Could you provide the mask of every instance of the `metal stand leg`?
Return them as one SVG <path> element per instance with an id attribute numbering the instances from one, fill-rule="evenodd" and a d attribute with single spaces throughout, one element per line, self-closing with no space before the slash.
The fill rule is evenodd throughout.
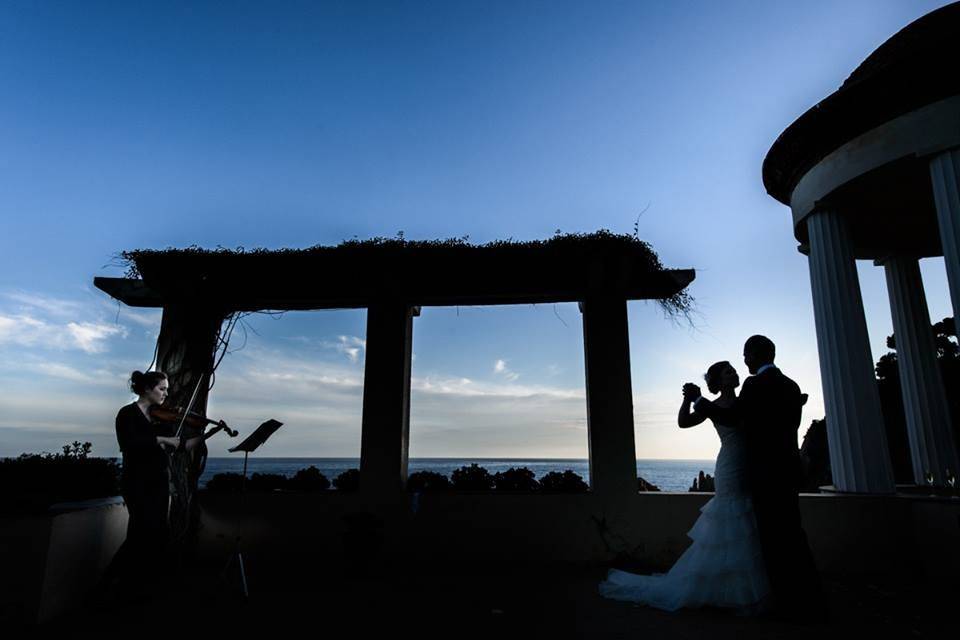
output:
<path id="1" fill-rule="evenodd" d="M 227 574 L 236 560 L 239 573 L 242 592 L 245 599 L 249 600 L 249 590 L 245 570 L 245 566 L 242 552 L 240 550 L 240 537 L 236 537 L 236 545 L 234 553 L 228 558 L 221 573 L 221 578 L 227 581 Z"/>
<path id="2" fill-rule="evenodd" d="M 249 599 L 249 594 L 245 571 L 244 563 L 242 553 L 238 549 L 237 556 L 241 579 L 244 597 L 245 599 Z"/>

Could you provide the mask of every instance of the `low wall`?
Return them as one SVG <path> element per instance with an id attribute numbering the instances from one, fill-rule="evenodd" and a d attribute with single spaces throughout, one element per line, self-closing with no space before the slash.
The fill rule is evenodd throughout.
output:
<path id="1" fill-rule="evenodd" d="M 97 581 L 125 537 L 127 518 L 127 510 L 120 497 L 55 505 L 46 514 L 26 516 L 0 516 L 0 565 L 2 572 L 0 583 L 0 619 L 5 624 L 30 624 L 47 621 L 76 607 L 83 597 Z"/>
<path id="2" fill-rule="evenodd" d="M 336 572 L 386 568 L 401 571 L 507 571 L 545 565 L 618 566 L 643 573 L 667 569 L 690 543 L 686 534 L 712 493 L 639 493 L 617 502 L 603 501 L 593 494 L 552 495 L 548 494 L 444 493 L 399 496 L 393 501 L 372 501 L 361 495 L 331 491 L 320 493 L 274 492 L 236 495 L 201 493 L 202 517 L 199 543 L 200 559 L 223 567 L 237 549 L 243 552 L 248 570 L 258 577 L 308 581 L 335 577 Z M 803 521 L 819 570 L 828 573 L 905 573 L 950 578 L 960 573 L 960 499 L 907 496 L 871 496 L 836 494 L 805 494 L 800 497 Z M 125 536 L 127 512 L 120 498 L 62 505 L 42 516 L 0 517 L 0 619 L 5 625 L 49 620 L 81 605 L 85 593 L 97 582 Z"/>
<path id="3" fill-rule="evenodd" d="M 640 572 L 667 569 L 690 543 L 686 534 L 711 494 L 685 493 L 640 493 L 616 504 L 603 501 L 592 494 L 422 494 L 417 498 L 408 495 L 395 502 L 372 502 L 356 494 L 279 492 L 238 495 L 205 494 L 200 546 L 203 556 L 224 559 L 240 548 L 252 570 L 284 572 L 286 567 L 306 575 L 338 568 L 382 566 L 409 571 L 432 567 L 510 568 L 561 563 L 598 566 L 614 564 Z M 803 521 L 819 570 L 836 573 L 919 572 L 934 576 L 956 575 L 960 568 L 960 499 L 818 494 L 801 495 Z"/>

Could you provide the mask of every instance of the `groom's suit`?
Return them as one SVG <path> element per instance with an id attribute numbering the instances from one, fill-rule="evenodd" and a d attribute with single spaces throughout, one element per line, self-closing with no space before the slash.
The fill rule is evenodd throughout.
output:
<path id="1" fill-rule="evenodd" d="M 695 401 L 695 411 L 722 424 L 743 429 L 747 469 L 747 483 L 753 498 L 758 531 L 765 564 L 777 608 L 788 614 L 802 615 L 805 608 L 813 615 L 821 613 L 823 600 L 819 579 L 800 520 L 798 494 L 801 483 L 801 463 L 797 446 L 797 431 L 799 427 L 804 399 L 797 384 L 771 365 L 744 382 L 739 396 L 731 407 L 719 407 L 705 398 Z"/>

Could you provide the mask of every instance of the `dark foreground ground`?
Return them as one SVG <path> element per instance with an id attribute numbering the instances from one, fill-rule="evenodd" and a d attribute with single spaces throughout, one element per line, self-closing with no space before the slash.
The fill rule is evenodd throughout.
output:
<path id="1" fill-rule="evenodd" d="M 955 638 L 960 617 L 960 588 L 956 583 L 934 583 L 906 578 L 823 576 L 832 615 L 827 623 L 797 625 L 770 619 L 743 618 L 725 611 L 705 609 L 670 613 L 601 598 L 595 590 L 605 570 L 532 570 L 521 573 L 492 570 L 457 571 L 455 566 L 407 576 L 339 570 L 296 578 L 296 567 L 286 567 L 287 577 L 252 571 L 248 560 L 250 599 L 243 599 L 235 566 L 196 568 L 182 573 L 169 590 L 147 602 L 124 602 L 120 593 L 92 593 L 82 609 L 36 630 L 53 632 L 140 635 L 145 632 L 177 638 L 186 633 L 259 635 L 268 640 L 285 640 L 305 633 L 315 637 L 366 637 L 384 634 L 407 638 L 441 637 L 451 639 L 477 637 L 744 639 L 757 638 Z"/>

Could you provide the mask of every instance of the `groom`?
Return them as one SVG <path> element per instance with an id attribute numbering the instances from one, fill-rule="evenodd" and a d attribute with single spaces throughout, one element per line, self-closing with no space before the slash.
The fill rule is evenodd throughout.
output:
<path id="1" fill-rule="evenodd" d="M 800 425 L 802 406 L 806 399 L 796 383 L 774 366 L 775 346 L 769 338 L 754 334 L 744 345 L 744 361 L 752 376 L 746 379 L 734 404 L 725 409 L 702 397 L 698 386 L 691 383 L 684 385 L 684 395 L 694 402 L 694 411 L 726 425 L 741 425 L 744 435 L 748 486 L 753 499 L 759 538 L 773 596 L 774 611 L 794 621 L 822 620 L 826 612 L 820 582 L 800 519 L 798 495 L 801 484 L 801 463 L 797 446 L 797 431 Z"/>

